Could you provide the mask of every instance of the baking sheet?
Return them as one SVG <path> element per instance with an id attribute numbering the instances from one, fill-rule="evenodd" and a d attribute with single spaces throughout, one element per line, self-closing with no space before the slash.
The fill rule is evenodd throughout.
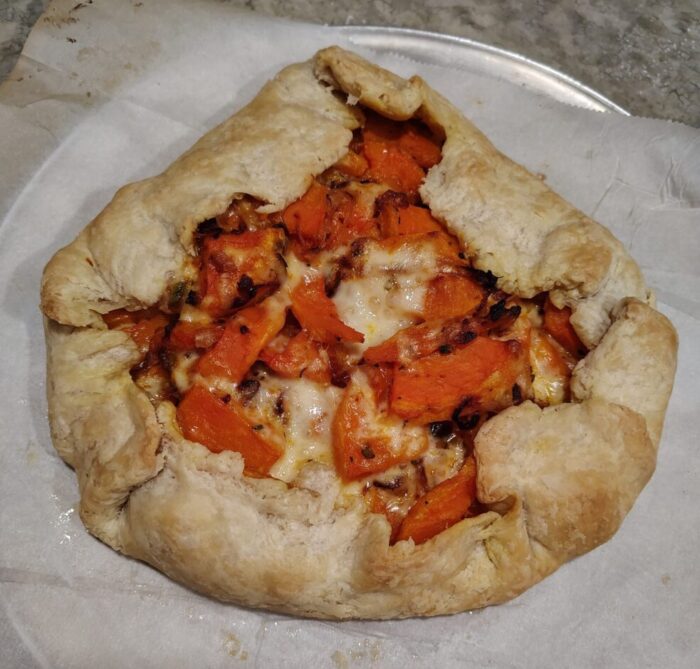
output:
<path id="1" fill-rule="evenodd" d="M 445 618 L 388 622 L 325 623 L 255 612 L 214 602 L 186 590 L 145 565 L 120 556 L 86 534 L 76 514 L 77 490 L 74 473 L 59 461 L 50 443 L 46 419 L 43 336 L 37 302 L 41 268 L 59 245 L 66 243 L 102 208 L 121 184 L 159 172 L 207 129 L 246 102 L 272 73 L 330 43 L 352 44 L 346 31 L 241 14 L 218 2 L 155 1 L 71 3 L 54 1 L 31 35 L 12 79 L 0 88 L 0 323 L 4 337 L 0 413 L 0 644 L 3 667 L 41 667 L 233 667 L 424 667 L 697 666 L 700 655 L 700 574 L 698 409 L 700 318 L 700 131 L 677 124 L 592 112 L 562 104 L 491 73 L 470 71 L 354 43 L 355 49 L 403 75 L 419 73 L 475 120 L 500 148 L 535 171 L 545 173 L 550 184 L 587 213 L 609 226 L 634 254 L 681 335 L 680 365 L 656 472 L 618 534 L 610 543 L 571 563 L 508 605 Z"/>

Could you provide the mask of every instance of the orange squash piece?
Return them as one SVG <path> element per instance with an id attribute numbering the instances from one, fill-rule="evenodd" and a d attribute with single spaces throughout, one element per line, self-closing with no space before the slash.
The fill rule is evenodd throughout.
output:
<path id="1" fill-rule="evenodd" d="M 391 448 L 389 437 L 378 427 L 376 406 L 371 397 L 371 390 L 351 382 L 347 387 L 337 409 L 332 425 L 332 434 L 335 464 L 338 472 L 343 480 L 350 481 L 383 471 L 396 464 L 418 457 L 427 443 L 423 444 L 408 436 L 400 435 L 401 442 L 399 447 Z"/>
<path id="2" fill-rule="evenodd" d="M 380 183 L 385 183 L 394 190 L 411 195 L 415 195 L 425 176 L 425 170 L 441 160 L 441 149 L 435 142 L 410 125 L 400 127 L 376 114 L 368 114 L 363 132 L 363 152 L 369 163 L 369 169 L 365 175 Z"/>
<path id="3" fill-rule="evenodd" d="M 410 125 L 405 125 L 398 141 L 400 147 L 410 155 L 422 168 L 427 169 L 432 167 L 440 161 L 442 156 L 441 147 L 431 138 L 420 132 L 414 127 Z"/>
<path id="4" fill-rule="evenodd" d="M 406 331 L 404 330 L 394 335 L 380 344 L 367 348 L 364 352 L 363 357 L 363 361 L 372 365 L 380 363 L 388 363 L 398 361 L 401 355 L 402 349 L 402 341 L 398 338 Z"/>
<path id="5" fill-rule="evenodd" d="M 381 494 L 374 486 L 366 490 L 364 500 L 370 513 L 380 514 L 385 516 L 390 524 L 391 528 L 391 543 L 393 543 L 403 520 L 403 516 L 399 508 L 390 508 L 383 499 Z"/>
<path id="6" fill-rule="evenodd" d="M 272 228 L 237 234 L 223 234 L 217 237 L 207 237 L 203 240 L 201 255 L 202 260 L 199 277 L 199 307 L 215 316 L 221 316 L 254 300 L 259 301 L 264 294 L 260 289 L 261 285 L 277 285 L 284 270 L 278 254 L 283 250 L 284 240 L 283 230 Z"/>
<path id="7" fill-rule="evenodd" d="M 283 221 L 291 235 L 296 235 L 304 246 L 309 249 L 322 247 L 326 236 L 326 217 L 328 209 L 328 189 L 317 181 L 313 181 L 310 187 L 301 198 L 287 207 L 282 214 Z"/>
<path id="8" fill-rule="evenodd" d="M 529 320 L 511 307 L 505 307 L 505 300 L 498 316 L 498 309 L 491 309 L 496 317 L 473 315 L 461 314 L 447 318 L 435 318 L 399 331 L 383 342 L 365 350 L 363 358 L 366 363 L 399 363 L 404 365 L 439 351 L 444 355 L 452 353 L 455 347 L 461 348 L 479 335 L 489 336 L 494 327 L 499 333 L 508 330 L 510 338 L 519 341 L 526 349 L 529 344 Z M 466 303 L 462 305 L 467 308 L 472 305 Z"/>
<path id="9" fill-rule="evenodd" d="M 374 394 L 375 402 L 378 405 L 386 404 L 389 400 L 392 382 L 393 382 L 393 366 L 389 364 L 372 364 L 365 367 L 365 373 Z"/>
<path id="10" fill-rule="evenodd" d="M 299 323 L 318 341 L 330 344 L 337 341 L 364 342 L 364 335 L 346 325 L 340 320 L 335 305 L 325 292 L 323 278 L 319 276 L 313 279 L 304 279 L 291 291 L 292 310 Z"/>
<path id="11" fill-rule="evenodd" d="M 325 249 L 337 248 L 338 246 L 348 244 L 361 237 L 368 237 L 375 238 L 379 236 L 377 223 L 373 217 L 373 207 L 368 207 L 366 201 L 364 202 L 344 190 L 333 190 L 329 196 L 330 206 L 327 221 L 329 231 L 323 247 Z"/>
<path id="12" fill-rule="evenodd" d="M 393 462 L 392 454 L 387 445 L 380 440 L 372 440 L 364 438 L 363 424 L 366 419 L 365 397 L 351 385 L 346 390 L 337 409 L 332 426 L 332 432 L 335 462 L 337 471 L 344 480 L 349 481 L 382 471 L 388 468 Z"/>
<path id="13" fill-rule="evenodd" d="M 407 363 L 411 361 L 435 353 L 444 342 L 446 337 L 446 329 L 452 324 L 446 324 L 440 321 L 432 321 L 409 327 L 401 330 L 380 344 L 366 349 L 363 356 L 364 361 L 371 364 L 384 363 Z"/>
<path id="14" fill-rule="evenodd" d="M 411 194 L 416 194 L 425 176 L 423 169 L 412 157 L 397 146 L 372 139 L 366 139 L 363 146 L 364 154 L 368 161 L 370 167 L 366 174 L 377 183 L 385 183 L 394 190 Z"/>
<path id="15" fill-rule="evenodd" d="M 185 437 L 189 440 L 197 442 L 205 446 L 214 453 L 229 450 L 240 453 L 244 457 L 246 474 L 263 477 L 267 475 L 270 469 L 283 453 L 278 446 L 267 441 L 251 426 L 235 400 L 229 399 L 228 404 L 200 385 L 194 385 L 180 403 L 177 409 L 177 421 Z"/>
<path id="16" fill-rule="evenodd" d="M 170 320 L 166 315 L 154 308 L 130 312 L 124 309 L 115 310 L 102 316 L 109 329 L 118 329 L 127 333 L 133 339 L 141 354 L 145 354 L 158 340 L 162 340 L 164 331 Z"/>
<path id="17" fill-rule="evenodd" d="M 327 385 L 331 383 L 331 370 L 329 357 L 327 352 L 318 342 L 313 340 L 308 331 L 302 330 L 299 333 L 276 346 L 276 341 L 271 342 L 260 354 L 259 358 L 269 366 L 271 370 L 285 378 L 295 378 L 304 377 L 322 384 Z"/>
<path id="18" fill-rule="evenodd" d="M 520 379 L 529 378 L 529 366 L 524 345 L 516 341 L 497 341 L 479 335 L 468 345 L 445 354 L 437 353 L 419 359 L 396 370 L 391 394 L 390 407 L 395 414 L 405 419 L 423 423 L 450 419 L 455 409 L 466 401 L 477 410 L 496 411 L 512 404 L 512 388 Z"/>
<path id="19" fill-rule="evenodd" d="M 130 326 L 123 328 L 131 337 L 134 341 L 142 354 L 144 354 L 162 338 L 165 328 L 169 324 L 169 320 L 164 314 L 160 314 L 151 318 L 142 320 Z"/>
<path id="20" fill-rule="evenodd" d="M 577 359 L 581 358 L 586 354 L 587 350 L 585 346 L 581 341 L 570 323 L 571 310 L 568 306 L 562 309 L 555 307 L 548 297 L 544 307 L 544 329 L 568 352 Z"/>
<path id="21" fill-rule="evenodd" d="M 412 539 L 416 545 L 424 543 L 469 515 L 471 506 L 476 498 L 476 464 L 473 456 L 469 456 L 457 475 L 442 482 L 417 500 L 404 519 L 397 533 L 395 540 L 400 541 Z"/>
<path id="22" fill-rule="evenodd" d="M 405 328 L 378 345 L 366 349 L 363 357 L 365 362 L 373 364 L 382 363 L 397 363 L 406 364 L 436 352 L 443 346 L 447 352 L 451 352 L 455 345 L 463 345 L 485 330 L 482 322 L 476 321 L 466 321 L 461 317 L 448 319 L 436 319 Z"/>
<path id="23" fill-rule="evenodd" d="M 216 344 L 221 337 L 224 331 L 224 326 L 219 324 L 211 324 L 205 325 L 188 321 L 181 320 L 175 326 L 170 333 L 168 341 L 168 346 L 171 350 L 182 351 L 191 351 L 196 349 L 205 350 Z"/>
<path id="24" fill-rule="evenodd" d="M 401 208 L 392 204 L 388 204 L 382 207 L 379 218 L 382 235 L 386 237 L 435 232 L 445 232 L 438 221 L 432 217 L 429 210 L 422 207 L 411 205 Z"/>
<path id="25" fill-rule="evenodd" d="M 442 225 L 433 217 L 428 209 L 412 205 L 401 210 L 399 216 L 399 230 L 394 234 L 416 234 L 434 232 L 444 232 Z"/>
<path id="26" fill-rule="evenodd" d="M 347 154 L 334 164 L 333 167 L 344 174 L 352 177 L 361 178 L 369 167 L 367 160 L 362 155 L 350 150 Z"/>
<path id="27" fill-rule="evenodd" d="M 463 316 L 468 316 L 478 308 L 484 297 L 484 292 L 480 285 L 465 274 L 443 274 L 433 279 L 428 286 L 425 299 L 423 316 L 426 320 L 441 319 Z"/>
<path id="28" fill-rule="evenodd" d="M 285 320 L 284 310 L 269 308 L 263 304 L 243 309 L 229 320 L 221 337 L 214 347 L 205 353 L 197 363 L 196 369 L 202 376 L 220 376 L 238 384 L 243 378 L 262 350 L 283 327 Z"/>

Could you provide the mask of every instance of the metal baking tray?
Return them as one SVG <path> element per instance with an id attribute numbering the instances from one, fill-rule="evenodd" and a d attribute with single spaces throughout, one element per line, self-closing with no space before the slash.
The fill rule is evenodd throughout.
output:
<path id="1" fill-rule="evenodd" d="M 376 52 L 400 54 L 421 62 L 447 67 L 476 74 L 496 77 L 562 102 L 597 111 L 612 111 L 629 116 L 629 112 L 593 89 L 562 72 L 517 53 L 469 39 L 419 30 L 390 27 L 353 26 L 339 28 L 351 43 L 371 49 Z"/>

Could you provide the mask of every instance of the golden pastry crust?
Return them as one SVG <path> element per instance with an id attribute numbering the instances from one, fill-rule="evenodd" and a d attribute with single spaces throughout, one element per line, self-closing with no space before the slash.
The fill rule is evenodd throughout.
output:
<path id="1" fill-rule="evenodd" d="M 612 235 L 547 188 L 542 181 L 498 152 L 470 122 L 419 78 L 402 79 L 334 46 L 320 52 L 309 62 L 288 67 L 266 85 L 252 103 L 209 133 L 159 176 L 122 188 L 102 213 L 46 266 L 42 287 L 42 307 L 46 317 L 49 409 L 53 440 L 61 457 L 77 470 L 81 494 L 80 514 L 88 530 L 117 550 L 150 563 L 188 586 L 226 601 L 320 618 L 384 618 L 451 613 L 505 601 L 533 585 L 566 561 L 606 541 L 615 532 L 652 473 L 675 366 L 677 339 L 671 323 L 648 304 L 651 298 L 636 264 Z M 577 367 L 572 378 L 573 403 L 542 409 L 529 402 L 507 410 L 485 423 L 475 441 L 478 498 L 490 511 L 462 521 L 418 547 L 411 540 L 389 545 L 390 527 L 384 516 L 368 514 L 361 504 L 338 504 L 339 483 L 334 470 L 319 464 L 307 465 L 292 483 L 243 476 L 243 459 L 235 452 L 214 453 L 183 438 L 175 424 L 173 404 L 164 401 L 156 410 L 128 374 L 139 355 L 127 334 L 107 330 L 100 315 L 121 307 L 138 308 L 156 304 L 167 289 L 183 278 L 196 224 L 225 210 L 231 199 L 247 194 L 264 201 L 264 211 L 277 212 L 304 193 L 312 179 L 344 155 L 362 115 L 344 96 L 397 121 L 417 117 L 445 136 L 442 161 L 429 172 L 420 193 L 433 212 L 473 253 L 474 266 L 497 274 L 501 288 L 524 298 L 548 290 L 556 305 L 572 307 L 572 324 L 591 352 Z"/>

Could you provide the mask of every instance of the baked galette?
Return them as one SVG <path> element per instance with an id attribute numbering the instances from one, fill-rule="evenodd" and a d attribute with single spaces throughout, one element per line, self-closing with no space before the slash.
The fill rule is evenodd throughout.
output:
<path id="1" fill-rule="evenodd" d="M 470 122 L 419 78 L 403 79 L 333 46 L 275 76 L 249 105 L 207 134 L 159 176 L 123 187 L 74 242 L 56 254 L 45 269 L 41 294 L 47 337 L 50 423 L 56 451 L 78 472 L 81 518 L 90 532 L 115 549 L 153 565 L 180 582 L 222 600 L 306 616 L 333 618 L 382 618 L 444 614 L 506 601 L 613 535 L 652 473 L 675 368 L 677 341 L 673 326 L 657 310 L 637 266 L 612 234 L 553 193 L 542 180 L 500 154 Z"/>

